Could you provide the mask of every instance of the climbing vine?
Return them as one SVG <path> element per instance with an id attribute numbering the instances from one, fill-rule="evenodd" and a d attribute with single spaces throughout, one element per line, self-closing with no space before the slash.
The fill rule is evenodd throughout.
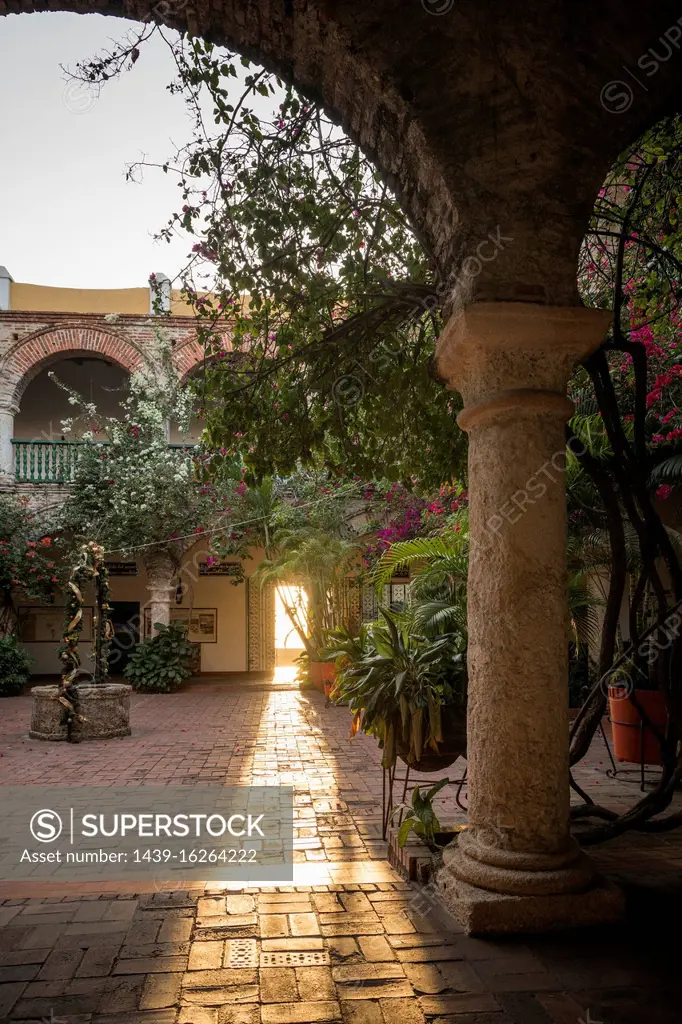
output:
<path id="1" fill-rule="evenodd" d="M 95 612 L 93 622 L 93 658 L 94 668 L 93 683 L 98 684 L 104 683 L 108 676 L 108 659 L 113 630 L 110 618 L 109 589 L 108 571 L 104 563 L 104 549 L 93 541 L 81 546 L 77 563 L 72 569 L 68 580 L 63 643 L 59 653 L 63 668 L 59 689 L 58 698 L 64 709 L 63 721 L 67 729 L 67 738 L 71 741 L 73 725 L 77 721 L 84 721 L 84 717 L 80 714 L 77 681 L 81 668 L 79 645 L 83 626 L 84 590 L 88 584 L 94 583 L 95 593 Z"/>
<path id="2" fill-rule="evenodd" d="M 682 813 L 658 817 L 667 809 L 682 778 L 682 615 L 682 570 L 679 534 L 665 525 L 662 516 L 679 527 L 679 511 L 674 500 L 682 478 L 682 367 L 678 350 L 682 320 L 682 243 L 678 228 L 678 212 L 682 198 L 682 119 L 675 117 L 663 121 L 619 161 L 601 192 L 584 249 L 581 279 L 584 298 L 591 304 L 612 309 L 612 326 L 607 341 L 575 377 L 573 394 L 579 412 L 569 428 L 578 457 L 569 473 L 569 521 L 583 545 L 583 559 L 608 573 L 597 678 L 574 724 L 571 737 L 571 765 L 575 765 L 586 753 L 605 712 L 610 683 L 620 683 L 661 749 L 662 774 L 653 789 L 623 815 L 595 803 L 572 779 L 572 786 L 584 802 L 573 810 L 574 819 L 601 819 L 601 823 L 579 833 L 583 844 L 600 842 L 633 828 L 643 831 L 664 831 L 682 824 Z M 637 696 L 639 689 L 659 690 L 667 712 L 667 728 L 657 727 Z M 623 626 L 623 605 L 628 606 L 627 626 Z"/>

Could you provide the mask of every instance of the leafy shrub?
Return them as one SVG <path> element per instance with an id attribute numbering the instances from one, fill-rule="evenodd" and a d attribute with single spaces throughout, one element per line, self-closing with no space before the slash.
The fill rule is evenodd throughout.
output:
<path id="1" fill-rule="evenodd" d="M 28 652 L 21 644 L 15 634 L 8 634 L 0 638 L 0 697 L 16 696 L 21 693 L 29 678 L 31 665 L 33 660 Z"/>
<path id="2" fill-rule="evenodd" d="M 393 815 L 406 812 L 398 831 L 398 843 L 400 847 L 404 847 L 411 831 L 422 838 L 429 847 L 434 848 L 436 833 L 440 831 L 440 823 L 433 807 L 433 800 L 437 793 L 445 786 L 449 784 L 448 778 L 439 781 L 424 794 L 420 792 L 419 786 L 415 786 L 412 795 L 411 805 L 402 804 L 395 808 Z"/>
<path id="3" fill-rule="evenodd" d="M 156 622 L 157 635 L 144 641 L 135 648 L 124 671 L 125 676 L 136 690 L 142 692 L 171 692 L 192 675 L 193 647 L 186 638 L 184 626 L 175 622 L 167 626 Z"/>

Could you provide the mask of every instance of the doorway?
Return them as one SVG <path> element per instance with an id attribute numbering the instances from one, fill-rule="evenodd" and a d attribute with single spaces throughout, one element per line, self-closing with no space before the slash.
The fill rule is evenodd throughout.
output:
<path id="1" fill-rule="evenodd" d="M 303 588 L 294 586 L 279 586 L 275 592 L 275 676 L 278 681 L 293 680 L 297 672 L 296 660 L 304 649 L 304 645 L 287 612 L 287 607 L 292 609 L 297 622 L 300 626 L 304 627 L 307 602 L 307 596 Z"/>
<path id="2" fill-rule="evenodd" d="M 110 618 L 113 626 L 114 634 L 111 644 L 108 662 L 110 674 L 118 676 L 122 674 L 135 647 L 139 643 L 140 635 L 140 602 L 114 601 L 110 603 Z"/>

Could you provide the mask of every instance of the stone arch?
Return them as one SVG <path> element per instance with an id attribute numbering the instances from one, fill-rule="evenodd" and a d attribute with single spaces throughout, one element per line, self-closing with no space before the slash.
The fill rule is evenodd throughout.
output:
<path id="1" fill-rule="evenodd" d="M 25 389 L 30 381 L 49 365 L 62 359 L 87 353 L 109 360 L 132 374 L 141 366 L 144 358 L 140 350 L 125 338 L 98 328 L 86 328 L 76 325 L 55 328 L 51 328 L 20 340 L 7 355 L 0 369 L 10 405 L 18 408 Z"/>
<path id="2" fill-rule="evenodd" d="M 205 353 L 197 338 L 194 337 L 173 350 L 173 362 L 182 382 L 185 383 L 192 371 L 199 365 L 205 361 Z"/>
<path id="3" fill-rule="evenodd" d="M 391 187 L 396 190 L 418 234 L 443 263 L 448 263 L 458 216 L 439 161 L 412 107 L 411 86 L 396 79 L 395 71 L 403 64 L 399 57 L 395 68 L 383 66 L 383 56 L 377 53 L 376 44 L 387 35 L 386 26 L 395 23 L 395 7 L 388 16 L 382 9 L 369 15 L 365 0 L 353 0 L 345 5 L 349 10 L 339 15 L 333 0 L 256 0 L 246 5 L 243 0 L 207 0 L 201 4 L 156 0 L 57 0 L 49 9 L 109 15 L 146 22 L 152 18 L 171 27 L 238 50 L 294 83 L 305 95 L 322 102 L 328 112 L 380 167 Z M 30 13 L 45 10 L 42 0 L 8 0 L 7 11 Z M 417 0 L 410 19 L 428 29 L 432 20 Z M 359 18 L 367 35 L 360 46 L 355 37 Z M 379 7 L 394 6 L 384 0 Z"/>
<path id="4" fill-rule="evenodd" d="M 156 0 L 55 0 L 49 9 L 120 16 L 144 22 L 152 16 L 174 28 L 238 50 L 277 72 L 323 106 L 374 161 L 398 196 L 414 228 L 439 267 L 444 305 L 450 305 L 455 285 L 463 285 L 463 299 L 579 305 L 575 274 L 579 249 L 599 184 L 627 142 L 674 107 L 682 87 L 682 61 L 677 56 L 680 15 L 676 0 L 643 5 L 637 0 L 601 0 L 598 4 L 572 0 L 529 0 L 524 4 L 463 3 L 458 0 L 411 0 L 397 5 L 396 0 L 251 0 L 202 0 L 202 4 Z M 4 0 L 1 11 L 26 12 L 44 9 L 44 0 Z M 652 49 L 660 56 L 654 63 L 640 63 Z"/>

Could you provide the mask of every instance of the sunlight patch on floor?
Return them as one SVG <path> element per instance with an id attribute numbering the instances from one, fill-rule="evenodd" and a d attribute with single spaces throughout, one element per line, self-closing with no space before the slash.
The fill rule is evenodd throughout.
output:
<path id="1" fill-rule="evenodd" d="M 296 665 L 283 665 L 275 667 L 274 672 L 274 682 L 279 684 L 291 682 L 294 682 L 298 670 Z"/>

